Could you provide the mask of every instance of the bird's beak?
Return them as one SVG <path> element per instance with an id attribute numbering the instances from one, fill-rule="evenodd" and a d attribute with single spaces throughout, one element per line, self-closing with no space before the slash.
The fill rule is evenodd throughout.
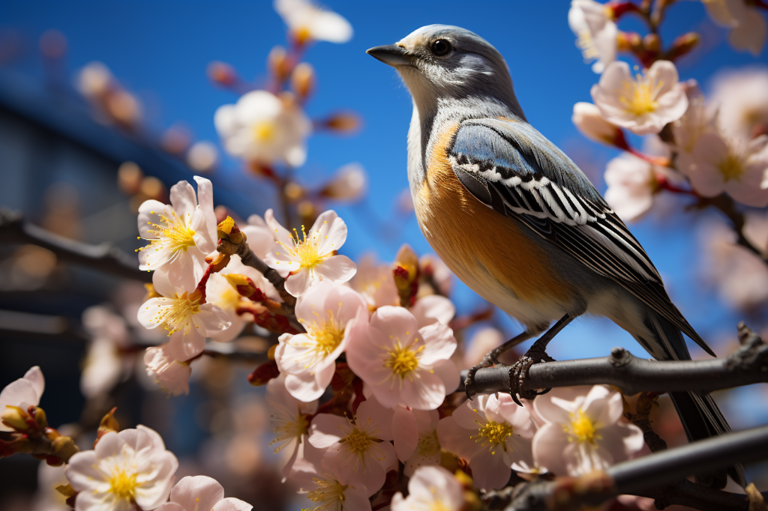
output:
<path id="1" fill-rule="evenodd" d="M 403 66 L 409 66 L 413 65 L 413 56 L 408 53 L 404 48 L 396 45 L 385 45 L 372 48 L 366 51 L 368 54 L 386 64 L 394 67 Z"/>

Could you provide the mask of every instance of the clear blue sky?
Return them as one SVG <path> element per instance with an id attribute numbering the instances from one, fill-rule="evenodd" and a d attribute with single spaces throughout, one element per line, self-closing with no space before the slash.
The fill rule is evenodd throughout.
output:
<path id="1" fill-rule="evenodd" d="M 355 28 L 354 39 L 346 44 L 317 43 L 305 55 L 317 70 L 319 87 L 307 110 L 317 117 L 336 109 L 352 109 L 363 115 L 365 129 L 354 138 L 319 135 L 310 139 L 308 164 L 298 174 L 311 184 L 345 163 L 358 160 L 370 172 L 370 203 L 382 220 L 391 214 L 394 199 L 406 186 L 406 133 L 411 110 L 410 96 L 393 70 L 365 54 L 366 48 L 394 42 L 420 26 L 434 23 L 455 24 L 473 30 L 495 45 L 508 61 L 520 101 L 530 122 L 579 162 L 591 162 L 598 175 L 597 188 L 605 190 L 599 176 L 613 153 L 581 137 L 570 121 L 573 103 L 590 100 L 589 90 L 598 78 L 583 62 L 567 24 L 568 1 L 401 1 L 375 2 L 329 0 L 324 3 L 347 18 Z M 180 120 L 190 126 L 197 138 L 217 140 L 212 118 L 217 106 L 237 100 L 232 93 L 215 88 L 207 79 L 205 69 L 212 59 L 231 63 L 246 79 L 264 75 L 266 55 L 274 44 L 285 44 L 285 28 L 269 1 L 82 1 L 6 0 L 0 4 L 0 27 L 19 29 L 33 48 L 41 32 L 55 27 L 69 38 L 68 67 L 72 71 L 95 59 L 109 65 L 116 77 L 145 101 L 152 125 L 160 129 Z M 669 228 L 661 228 L 658 220 L 648 219 L 632 228 L 663 274 L 670 279 L 672 295 L 692 324 L 702 332 L 734 332 L 736 319 L 694 283 L 695 247 L 686 220 L 674 220 Z M 679 63 L 682 79 L 697 78 L 705 87 L 717 69 L 767 62 L 765 50 L 760 58 L 732 51 L 724 41 L 724 32 L 710 24 L 700 2 L 678 2 L 671 8 L 662 33 L 667 43 L 676 35 L 696 29 L 705 31 L 710 49 Z M 631 338 L 607 322 L 586 320 L 566 330 L 553 345 L 552 353 L 557 359 L 604 355 L 611 346 L 623 344 L 639 355 L 643 351 Z M 344 251 L 353 256 L 374 248 L 384 260 L 391 259 L 401 242 L 408 241 L 420 254 L 430 250 L 412 218 L 396 241 L 383 242 L 371 223 L 350 208 L 337 208 L 350 226 L 350 239 Z M 40 64 L 30 52 L 14 68 L 40 76 Z M 476 301 L 466 289 L 455 296 L 461 308 L 468 311 Z M 240 172 L 234 160 L 227 163 L 233 179 Z M 640 30 L 640 23 L 631 19 L 621 28 Z M 252 212 L 263 214 L 264 205 L 254 204 Z"/>

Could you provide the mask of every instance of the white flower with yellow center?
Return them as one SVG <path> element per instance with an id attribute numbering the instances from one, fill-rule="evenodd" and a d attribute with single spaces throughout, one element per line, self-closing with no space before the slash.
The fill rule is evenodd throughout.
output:
<path id="1" fill-rule="evenodd" d="M 139 208 L 138 223 L 140 238 L 149 241 L 149 245 L 138 249 L 141 270 L 149 271 L 153 270 L 168 273 L 172 272 L 178 279 L 181 286 L 191 292 L 195 287 L 207 268 L 205 257 L 216 249 L 216 221 L 213 208 L 212 187 L 211 182 L 207 179 L 195 176 L 195 180 L 198 184 L 198 195 L 187 181 L 181 181 L 172 187 L 170 193 L 171 205 L 166 205 L 154 200 L 145 201 Z"/>
<path id="2" fill-rule="evenodd" d="M 347 20 L 338 14 L 323 8 L 308 0 L 275 0 L 274 8 L 287 24 L 294 40 L 301 45 L 313 40 L 325 41 L 337 43 L 344 43 L 350 40 L 353 34 L 353 29 Z"/>
<path id="3" fill-rule="evenodd" d="M 352 370 L 366 383 L 377 400 L 385 406 L 394 409 L 399 405 L 422 410 L 436 409 L 443 401 L 446 394 L 455 390 L 458 384 L 458 372 L 450 358 L 457 346 L 452 330 L 443 324 L 435 322 L 420 329 L 417 320 L 411 312 L 401 307 L 384 306 L 379 308 L 371 317 L 370 326 L 364 322 L 356 322 L 352 329 L 350 343 L 347 353 L 347 362 Z"/>
<path id="4" fill-rule="evenodd" d="M 577 37 L 577 45 L 582 52 L 585 61 L 590 62 L 594 61 L 592 68 L 595 73 L 602 73 L 606 66 L 615 60 L 617 49 L 617 38 L 618 30 L 613 17 L 613 9 L 608 5 L 599 3 L 592 0 L 572 0 L 571 6 L 568 15 L 569 26 Z"/>
<path id="5" fill-rule="evenodd" d="M 233 105 L 222 105 L 214 114 L 214 123 L 226 151 L 233 156 L 265 166 L 272 166 L 276 164 L 286 164 L 292 167 L 302 166 L 306 159 L 306 149 L 305 140 L 312 130 L 312 124 L 296 101 L 290 96 L 279 97 L 265 90 L 256 90 L 245 94 Z"/>
<path id="6" fill-rule="evenodd" d="M 279 339 L 279 344 L 275 352 L 275 358 L 280 372 L 286 374 L 285 385 L 289 393 L 298 400 L 308 402 L 318 399 L 330 383 L 335 371 L 335 361 L 346 348 L 349 342 L 350 326 L 352 321 L 367 323 L 368 317 L 366 302 L 358 293 L 347 287 L 337 286 L 325 280 L 314 286 L 297 300 L 295 311 L 298 320 L 308 332 L 296 335 L 284 334 Z M 357 320 L 358 311 L 363 311 Z"/>
<path id="7" fill-rule="evenodd" d="M 283 476 L 287 477 L 297 459 L 301 446 L 305 447 L 308 440 L 308 432 L 310 416 L 316 412 L 318 404 L 317 400 L 307 403 L 298 400 L 287 392 L 285 384 L 285 374 L 281 374 L 278 378 L 274 378 L 267 383 L 267 402 L 270 406 L 270 418 L 273 425 L 275 437 L 269 444 L 275 454 L 287 449 L 292 452 L 290 459 L 283 469 Z"/>
<path id="8" fill-rule="evenodd" d="M 408 498 L 403 498 L 402 493 L 395 494 L 392 500 L 391 511 L 459 511 L 465 508 L 464 490 L 453 474 L 444 468 L 437 466 L 420 467 L 412 476 L 408 483 Z"/>
<path id="9" fill-rule="evenodd" d="M 0 416 L 6 411 L 6 407 L 11 406 L 21 408 L 24 412 L 31 406 L 36 407 L 38 406 L 45 387 L 45 381 L 41 370 L 39 366 L 34 366 L 25 373 L 24 377 L 16 380 L 7 385 L 0 393 Z M 0 422 L 0 431 L 13 431 L 13 428 Z"/>
<path id="10" fill-rule="evenodd" d="M 310 458 L 299 458 L 296 462 L 290 476 L 291 483 L 299 487 L 298 493 L 304 494 L 312 502 L 306 511 L 371 511 L 369 496 L 374 494 L 377 490 L 370 491 L 361 483 L 350 484 L 339 475 L 339 471 L 334 467 L 321 464 L 321 459 Z"/>
<path id="11" fill-rule="evenodd" d="M 276 243 L 266 256 L 265 262 L 286 278 L 285 289 L 294 296 L 299 296 L 316 283 L 325 280 L 338 284 L 342 284 L 350 280 L 356 273 L 356 266 L 352 260 L 345 256 L 335 254 L 347 239 L 347 225 L 333 210 L 326 211 L 318 217 L 311 229 L 307 233 L 302 225 L 300 234 L 296 229 L 292 234 L 276 221 L 270 209 L 265 214 L 266 223 L 272 229 Z"/>
<path id="12" fill-rule="evenodd" d="M 173 488 L 170 495 L 170 501 L 159 507 L 156 511 L 252 511 L 252 506 L 246 502 L 232 497 L 224 498 L 224 488 L 215 479 L 205 476 L 188 476 L 181 479 Z"/>
<path id="13" fill-rule="evenodd" d="M 657 61 L 646 71 L 633 76 L 626 62 L 617 61 L 610 64 L 603 73 L 598 84 L 592 86 L 591 93 L 594 103 L 600 110 L 602 116 L 606 121 L 629 130 L 639 135 L 659 133 L 665 125 L 681 118 L 688 107 L 688 102 L 683 85 L 679 83 L 678 73 L 674 63 L 667 61 Z"/>
<path id="14" fill-rule="evenodd" d="M 497 395 L 481 395 L 456 409 L 452 416 L 440 420 L 437 427 L 438 438 L 442 448 L 469 461 L 476 487 L 487 490 L 504 487 L 508 481 L 512 470 L 520 472 L 536 472 L 532 459 L 531 443 L 535 430 L 535 425 L 529 412 L 523 407 L 516 405 L 509 394 Z"/>
<path id="15" fill-rule="evenodd" d="M 725 192 L 735 200 L 752 207 L 765 207 L 768 203 L 768 182 L 765 178 L 768 167 L 768 136 L 762 135 L 749 141 L 725 137 L 716 133 L 705 133 L 699 137 L 691 153 L 679 153 L 677 163 L 678 169 L 689 177 L 692 186 L 699 195 L 706 197 L 715 197 Z"/>
<path id="16" fill-rule="evenodd" d="M 71 485 L 78 494 L 75 503 L 75 511 L 130 511 L 138 507 L 142 509 L 155 509 L 167 500 L 173 484 L 173 477 L 179 464 L 172 452 L 166 451 L 161 437 L 154 431 L 141 425 L 136 429 L 127 429 L 120 432 L 110 432 L 101 437 L 94 450 L 80 452 L 71 457 L 66 471 L 66 475 Z"/>
<path id="17" fill-rule="evenodd" d="M 371 398 L 359 405 L 354 422 L 346 418 L 329 414 L 319 414 L 312 420 L 309 441 L 317 449 L 326 449 L 322 459 L 323 466 L 333 467 L 340 479 L 348 484 L 361 484 L 373 493 L 379 490 L 384 484 L 387 470 L 397 463 L 395 450 L 390 440 L 393 439 L 391 425 L 393 413 Z"/>
<path id="18" fill-rule="evenodd" d="M 439 465 L 441 457 L 441 447 L 437 432 L 437 427 L 439 420 L 439 413 L 435 410 L 413 410 L 399 407 L 395 410 L 392 425 L 395 449 L 399 459 L 404 463 L 404 474 L 409 477 L 421 466 Z"/>
<path id="19" fill-rule="evenodd" d="M 580 387 L 558 388 L 534 400 L 534 407 L 538 415 L 545 423 L 537 432 L 533 441 L 533 453 L 536 463 L 557 476 L 581 476 L 596 470 L 603 470 L 616 463 L 629 459 L 641 450 L 644 444 L 643 433 L 636 425 L 622 422 L 623 406 L 621 393 L 607 386 L 599 385 L 592 387 Z"/>
<path id="20" fill-rule="evenodd" d="M 140 306 L 137 316 L 138 320 L 145 328 L 152 329 L 161 327 L 168 331 L 168 336 L 174 335 L 179 338 L 187 358 L 177 357 L 181 360 L 187 360 L 197 355 L 205 348 L 205 338 L 217 334 L 230 327 L 231 323 L 227 314 L 219 307 L 205 301 L 205 294 L 199 290 L 188 292 L 184 289 L 172 284 L 167 275 L 156 273 L 153 279 L 154 291 L 162 296 L 151 298 Z"/>

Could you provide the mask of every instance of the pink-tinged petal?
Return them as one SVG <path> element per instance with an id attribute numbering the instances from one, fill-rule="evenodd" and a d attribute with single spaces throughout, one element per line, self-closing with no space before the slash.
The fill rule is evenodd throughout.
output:
<path id="1" fill-rule="evenodd" d="M 413 315 L 403 307 L 385 306 L 378 308 L 372 316 L 370 322 L 370 326 L 382 333 L 387 342 L 387 346 L 393 345 L 395 339 L 398 339 L 402 345 L 410 344 L 411 340 L 418 332 L 418 325 Z"/>
<path id="2" fill-rule="evenodd" d="M 74 489 L 79 492 L 91 488 L 95 481 L 99 481 L 104 478 L 102 472 L 98 469 L 96 453 L 92 450 L 79 452 L 72 456 L 69 461 L 67 466 L 66 473 L 67 478 Z"/>
<path id="3" fill-rule="evenodd" d="M 506 440 L 507 452 L 505 453 L 507 466 L 510 466 L 513 470 L 526 473 L 536 472 L 538 468 L 534 462 L 532 450 L 532 437 L 526 438 L 514 434 Z"/>
<path id="4" fill-rule="evenodd" d="M 34 403 L 36 406 L 39 402 L 39 399 L 42 395 L 44 391 L 45 385 L 43 374 L 39 366 L 33 366 L 24 375 L 23 379 L 29 381 L 32 387 L 37 394 L 38 398 L 38 402 Z"/>
<path id="5" fill-rule="evenodd" d="M 211 181 L 205 178 L 198 176 L 193 176 L 198 186 L 197 194 L 198 198 L 199 209 L 202 213 L 203 221 L 202 225 L 205 230 L 204 235 L 211 244 L 211 247 L 198 246 L 204 253 L 209 253 L 216 249 L 216 227 L 217 223 L 214 211 L 213 194 L 213 189 Z"/>
<path id="6" fill-rule="evenodd" d="M 273 233 L 266 224 L 263 219 L 257 215 L 251 215 L 248 219 L 248 224 L 240 228 L 246 236 L 249 248 L 261 259 L 265 259 L 267 252 L 276 245 Z"/>
<path id="7" fill-rule="evenodd" d="M 418 452 L 415 452 L 405 463 L 403 472 L 407 477 L 411 477 L 419 468 L 429 466 L 439 466 L 441 459 L 440 451 L 429 455 L 422 455 Z"/>
<path id="8" fill-rule="evenodd" d="M 408 485 L 409 495 L 418 502 L 441 504 L 435 506 L 431 509 L 460 509 L 464 507 L 464 500 L 463 489 L 451 472 L 439 466 L 430 466 L 418 470 L 409 481 Z"/>
<path id="9" fill-rule="evenodd" d="M 151 298 L 142 305 L 140 307 L 137 314 L 137 319 L 142 326 L 148 329 L 153 329 L 163 324 L 164 320 L 158 315 L 161 311 L 173 305 L 174 301 L 168 298 Z"/>
<path id="10" fill-rule="evenodd" d="M 454 362 L 449 359 L 433 369 L 435 375 L 437 375 L 443 383 L 446 395 L 453 393 L 457 390 L 461 382 L 461 376 L 459 371 Z"/>
<path id="11" fill-rule="evenodd" d="M 110 495 L 106 496 L 87 491 L 77 494 L 75 502 L 75 511 L 131 511 L 133 508 L 131 503 L 124 499 L 118 499 Z"/>
<path id="12" fill-rule="evenodd" d="M 325 387 L 319 387 L 314 376 L 308 373 L 299 375 L 289 374 L 286 377 L 286 388 L 293 397 L 301 401 L 310 402 L 318 399 L 325 391 Z"/>
<path id="13" fill-rule="evenodd" d="M 707 162 L 715 164 L 726 159 L 729 154 L 729 149 L 727 143 L 718 134 L 712 133 L 704 133 L 699 137 L 692 153 L 697 162 Z"/>
<path id="14" fill-rule="evenodd" d="M 372 507 L 369 499 L 367 495 L 368 491 L 363 485 L 357 485 L 357 487 L 351 487 L 345 491 L 345 498 L 342 509 L 341 511 L 371 511 Z"/>
<path id="15" fill-rule="evenodd" d="M 688 175 L 690 179 L 691 185 L 698 194 L 704 197 L 715 197 L 721 194 L 725 188 L 725 184 L 722 175 L 716 166 L 708 162 L 697 162 L 695 165 L 688 168 Z"/>
<path id="16" fill-rule="evenodd" d="M 468 461 L 470 460 L 480 447 L 471 437 L 473 435 L 477 433 L 476 429 L 471 430 L 460 426 L 455 421 L 453 416 L 442 418 L 438 423 L 436 429 L 441 448 L 458 456 Z"/>
<path id="17" fill-rule="evenodd" d="M 25 379 L 19 379 L 6 386 L 0 394 L 0 415 L 6 411 L 6 406 L 16 406 L 25 409 L 31 406 L 37 406 L 39 403 L 39 397 L 32 383 Z M 0 423 L 0 431 L 12 431 L 13 429 Z"/>
<path id="18" fill-rule="evenodd" d="M 532 438 L 535 431 L 535 426 L 527 409 L 519 406 L 514 402 L 509 394 L 497 394 L 496 397 L 495 411 L 502 420 L 507 422 L 512 425 L 515 434 L 528 439 Z M 486 415 L 490 410 L 486 409 Z"/>
<path id="19" fill-rule="evenodd" d="M 187 511 L 182 506 L 174 502 L 166 502 L 155 510 L 156 511 Z"/>
<path id="20" fill-rule="evenodd" d="M 609 425 L 615 424 L 623 415 L 623 402 L 621 394 L 617 391 L 605 385 L 596 385 L 589 392 L 582 407 L 583 413 L 595 423 L 595 427 L 599 429 Z"/>
<path id="21" fill-rule="evenodd" d="M 140 236 L 145 239 L 157 239 L 156 233 L 148 232 L 156 229 L 155 225 L 161 224 L 161 215 L 169 216 L 171 208 L 170 207 L 155 200 L 146 200 L 140 206 L 138 212 L 138 228 Z M 166 214 L 166 208 L 168 208 L 168 212 Z"/>
<path id="22" fill-rule="evenodd" d="M 193 315 L 192 319 L 194 326 L 198 328 L 201 334 L 207 336 L 220 332 L 230 327 L 232 324 L 227 313 L 219 307 L 209 303 L 199 306 L 199 312 Z"/>
<path id="23" fill-rule="evenodd" d="M 251 511 L 253 508 L 253 506 L 242 500 L 232 497 L 223 499 L 213 506 L 211 511 Z"/>
<path id="24" fill-rule="evenodd" d="M 310 271 L 306 269 L 301 269 L 297 273 L 288 276 L 285 283 L 285 288 L 288 293 L 295 297 L 299 297 L 309 289 L 311 285 L 317 282 L 317 279 L 312 277 Z"/>
<path id="25" fill-rule="evenodd" d="M 181 479 L 173 488 L 170 496 L 170 500 L 181 505 L 187 510 L 194 511 L 195 509 L 208 510 L 212 508 L 218 502 L 224 498 L 224 488 L 215 479 L 205 476 L 188 476 Z"/>
<path id="26" fill-rule="evenodd" d="M 419 434 L 431 432 L 436 428 L 439 420 L 439 413 L 435 410 L 413 410 L 412 413 L 416 420 Z"/>
<path id="27" fill-rule="evenodd" d="M 393 440 L 393 435 L 392 426 L 394 411 L 385 407 L 380 403 L 374 399 L 368 399 L 360 404 L 358 408 L 355 423 L 360 430 L 384 440 Z"/>
<path id="28" fill-rule="evenodd" d="M 402 493 L 398 492 L 393 497 L 390 506 L 391 511 L 412 511 L 412 507 L 410 505 L 403 496 Z"/>
<path id="29" fill-rule="evenodd" d="M 414 452 L 418 444 L 419 434 L 419 430 L 414 412 L 403 407 L 398 407 L 394 412 L 392 423 L 392 429 L 394 437 L 394 447 L 399 460 L 404 462 L 409 459 Z"/>
<path id="30" fill-rule="evenodd" d="M 309 439 L 310 444 L 316 448 L 322 449 L 330 447 L 338 442 L 352 430 L 348 420 L 342 417 L 335 415 L 321 413 L 314 417 L 310 428 Z"/>
<path id="31" fill-rule="evenodd" d="M 447 325 L 454 317 L 456 310 L 455 306 L 448 298 L 438 295 L 429 295 L 418 299 L 413 307 L 410 308 L 410 312 L 414 315 L 420 328 L 422 328 L 433 323 L 438 322 Z"/>
<path id="32" fill-rule="evenodd" d="M 197 330 L 193 328 L 187 334 L 181 331 L 173 333 L 168 344 L 168 353 L 175 359 L 181 361 L 189 360 L 199 355 L 205 348 L 205 337 L 200 334 Z"/>
<path id="33" fill-rule="evenodd" d="M 325 311 L 332 311 L 336 319 L 343 325 L 356 318 L 360 308 L 367 308 L 367 303 L 361 294 L 354 290 L 346 286 L 334 285 L 324 301 Z"/>
<path id="34" fill-rule="evenodd" d="M 598 441 L 598 453 L 607 458 L 606 453 L 610 453 L 612 464 L 618 463 L 630 459 L 644 447 L 644 438 L 641 430 L 633 424 L 618 423 L 613 425 L 599 429 L 601 437 Z"/>
<path id="35" fill-rule="evenodd" d="M 295 310 L 298 320 L 309 324 L 317 322 L 325 319 L 326 312 L 325 308 L 326 300 L 329 294 L 335 287 L 333 283 L 326 281 L 321 281 L 297 299 Z"/>
<path id="36" fill-rule="evenodd" d="M 185 262 L 179 261 L 180 264 L 176 264 L 167 266 L 154 272 L 152 276 L 152 283 L 155 292 L 166 298 L 176 298 L 177 295 L 181 295 L 185 292 L 192 292 L 197 283 L 192 283 L 192 289 L 179 285 L 181 279 L 176 275 L 170 275 L 169 270 L 175 266 L 180 266 L 184 269 L 190 268 Z"/>
<path id="37" fill-rule="evenodd" d="M 434 323 L 420 329 L 419 332 L 424 341 L 424 349 L 419 360 L 420 365 L 430 366 L 436 365 L 449 359 L 455 351 L 457 346 L 457 341 L 453 335 L 453 331 L 443 323 Z"/>
<path id="38" fill-rule="evenodd" d="M 339 480 L 343 480 L 348 484 L 361 484 L 370 490 L 377 491 L 383 486 L 386 474 L 382 464 L 366 455 L 365 462 L 361 463 L 360 456 L 348 450 L 345 444 L 336 443 L 329 447 L 323 455 L 323 466 L 333 467 L 338 472 Z M 379 458 L 383 459 L 387 458 L 384 445 L 388 445 L 396 459 L 392 445 L 388 442 L 381 442 L 376 449 Z"/>
<path id="39" fill-rule="evenodd" d="M 563 455 L 565 450 L 569 445 L 573 445 L 573 442 L 569 442 L 567 433 L 564 430 L 562 424 L 550 423 L 552 424 L 546 424 L 539 429 L 533 439 L 533 457 L 537 466 L 545 467 L 550 472 L 558 476 L 565 476 L 569 474 L 566 461 Z"/>
<path id="40" fill-rule="evenodd" d="M 294 241 L 291 233 L 276 220 L 272 209 L 268 209 L 265 213 L 264 219 L 274 238 L 278 243 L 290 247 L 294 247 Z"/>
<path id="41" fill-rule="evenodd" d="M 441 405 L 445 398 L 445 386 L 440 378 L 432 372 L 428 371 L 420 371 L 419 376 L 411 380 L 407 375 L 402 381 L 402 385 L 399 394 L 398 403 L 403 405 L 422 410 L 431 410 L 435 409 Z M 382 386 L 374 387 L 374 393 L 378 389 L 387 389 Z"/>
<path id="42" fill-rule="evenodd" d="M 331 383 L 336 367 L 334 362 L 336 357 L 332 357 L 328 356 L 322 363 L 318 364 L 315 370 L 315 379 L 317 387 L 324 391 Z"/>
<path id="43" fill-rule="evenodd" d="M 484 405 L 489 396 L 483 395 L 482 396 L 478 396 L 472 401 L 468 401 L 463 405 L 458 407 L 454 412 L 452 416 L 458 425 L 469 430 L 476 430 L 483 424 L 486 422 L 484 412 Z"/>
<path id="44" fill-rule="evenodd" d="M 579 386 L 575 387 L 567 387 L 557 388 L 544 395 L 542 400 L 537 398 L 534 402 L 534 408 L 538 416 L 547 422 L 552 423 L 569 424 L 571 421 L 571 414 L 576 412 L 583 403 L 586 395 L 588 394 L 592 387 L 586 386 Z"/>
<path id="45" fill-rule="evenodd" d="M 748 51 L 755 57 L 759 56 L 765 44 L 768 33 L 768 26 L 764 17 L 758 9 L 754 8 L 746 8 L 741 23 L 730 31 L 728 38 L 729 42 L 734 49 L 744 51 Z"/>
<path id="46" fill-rule="evenodd" d="M 651 67 L 647 70 L 647 75 L 653 83 L 660 87 L 657 93 L 660 96 L 672 90 L 679 81 L 679 75 L 676 67 L 672 62 L 664 60 L 660 60 L 653 63 Z"/>
<path id="47" fill-rule="evenodd" d="M 338 215 L 332 210 L 327 210 L 318 216 L 308 233 L 308 237 L 315 233 L 319 233 L 323 237 L 328 235 L 331 225 L 338 219 Z"/>
<path id="48" fill-rule="evenodd" d="M 503 455 L 503 451 L 499 448 L 494 455 L 487 449 L 482 449 L 470 459 L 470 467 L 472 470 L 474 485 L 480 489 L 489 490 L 501 488 L 507 484 L 511 475 L 511 468 L 505 465 Z"/>
<path id="49" fill-rule="evenodd" d="M 355 263 L 348 257 L 341 255 L 337 255 L 329 258 L 320 263 L 315 269 L 319 278 L 327 279 L 337 284 L 342 284 L 348 282 L 355 274 L 357 270 Z"/>
<path id="50" fill-rule="evenodd" d="M 328 223 L 328 228 L 324 230 L 324 239 L 321 240 L 320 249 L 320 253 L 326 253 L 331 251 L 338 250 L 343 246 L 347 238 L 348 229 L 345 222 L 341 218 L 337 218 Z"/>
<path id="51" fill-rule="evenodd" d="M 186 223 L 190 220 L 197 206 L 197 200 L 194 189 L 190 183 L 186 181 L 180 181 L 171 187 L 170 194 L 170 201 L 173 208 L 180 218 Z"/>

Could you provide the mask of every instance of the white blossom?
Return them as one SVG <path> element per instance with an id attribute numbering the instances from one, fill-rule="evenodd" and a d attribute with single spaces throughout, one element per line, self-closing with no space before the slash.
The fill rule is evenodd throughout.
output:
<path id="1" fill-rule="evenodd" d="M 344 43 L 351 39 L 354 30 L 348 21 L 338 14 L 323 8 L 307 0 L 275 0 L 274 7 L 287 24 L 295 40 L 301 44 L 311 40 L 327 41 L 337 43 Z"/>
<path id="2" fill-rule="evenodd" d="M 577 45 L 582 52 L 584 59 L 588 62 L 595 61 L 592 68 L 595 73 L 602 73 L 606 66 L 616 59 L 618 30 L 613 18 L 613 11 L 610 6 L 591 0 L 572 0 L 568 16 L 569 26 L 577 37 Z"/>

